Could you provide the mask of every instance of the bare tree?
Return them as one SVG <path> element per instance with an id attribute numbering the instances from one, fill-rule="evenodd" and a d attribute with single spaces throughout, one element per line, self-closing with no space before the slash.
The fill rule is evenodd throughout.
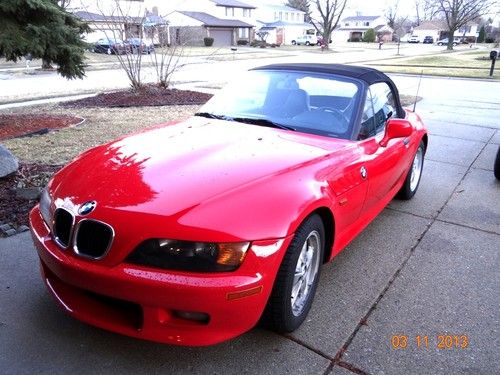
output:
<path id="1" fill-rule="evenodd" d="M 135 90 L 141 90 L 144 86 L 143 78 L 145 63 L 152 68 L 153 72 L 156 76 L 156 82 L 159 88 L 168 88 L 175 71 L 181 67 L 180 60 L 183 54 L 185 44 L 190 40 L 186 38 L 184 43 L 172 41 L 169 34 L 168 25 L 164 18 L 155 13 L 148 14 L 141 4 L 136 4 L 135 8 L 119 0 L 114 0 L 105 2 L 101 0 L 96 3 L 103 20 L 101 24 L 96 24 L 96 28 L 109 39 L 120 43 L 109 49 L 107 53 L 114 53 L 122 69 L 126 74 L 131 86 Z M 141 39 L 141 43 L 135 44 L 125 44 L 118 41 L 129 38 Z M 152 23 L 149 17 L 155 18 Z"/>
<path id="2" fill-rule="evenodd" d="M 416 25 L 419 26 L 422 22 L 431 20 L 435 17 L 438 12 L 438 0 L 415 0 L 416 21 Z"/>
<path id="3" fill-rule="evenodd" d="M 435 0 L 439 13 L 443 15 L 448 28 L 448 41 L 447 50 L 453 50 L 453 44 L 455 31 L 478 19 L 483 15 L 487 14 L 492 4 L 490 0 Z"/>
<path id="4" fill-rule="evenodd" d="M 395 27 L 395 24 L 397 16 L 399 3 L 399 0 L 394 0 L 391 4 L 386 7 L 385 12 L 385 17 L 387 21 L 388 26 L 390 26 L 394 31 Z"/>
<path id="5" fill-rule="evenodd" d="M 316 29 L 322 36 L 325 43 L 325 48 L 328 49 L 328 41 L 331 40 L 331 35 L 332 33 L 339 23 L 343 13 L 346 7 L 347 0 L 314 0 L 313 2 L 316 6 L 317 10 L 319 14 L 319 18 L 317 19 L 312 18 L 311 21 Z"/>

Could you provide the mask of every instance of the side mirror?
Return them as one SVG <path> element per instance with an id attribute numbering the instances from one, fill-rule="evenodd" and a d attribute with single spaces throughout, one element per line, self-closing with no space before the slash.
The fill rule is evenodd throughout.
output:
<path id="1" fill-rule="evenodd" d="M 389 119 L 386 124 L 386 128 L 384 137 L 380 142 L 380 146 L 386 147 L 389 141 L 389 140 L 397 138 L 402 138 L 410 136 L 413 132 L 413 127 L 411 123 L 407 120 L 403 119 L 399 119 Z"/>

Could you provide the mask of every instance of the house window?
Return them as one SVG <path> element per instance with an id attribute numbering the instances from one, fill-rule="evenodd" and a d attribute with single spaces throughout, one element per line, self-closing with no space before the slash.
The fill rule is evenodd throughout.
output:
<path id="1" fill-rule="evenodd" d="M 248 9 L 248 17 L 250 17 L 251 19 L 252 15 L 252 10 L 250 9 Z"/>
<path id="2" fill-rule="evenodd" d="M 348 27 L 350 25 L 347 21 L 345 24 L 345 27 Z"/>
<path id="3" fill-rule="evenodd" d="M 232 7 L 225 7 L 225 14 L 226 16 L 230 16 L 234 17 L 234 8 Z"/>
<path id="4" fill-rule="evenodd" d="M 279 12 L 279 20 L 282 20 L 283 19 L 283 15 L 282 12 Z"/>
<path id="5" fill-rule="evenodd" d="M 364 22 L 364 26 L 370 26 L 370 23 L 368 22 Z"/>
<path id="6" fill-rule="evenodd" d="M 249 29 L 247 28 L 239 28 L 238 30 L 238 34 L 240 39 L 248 39 L 249 37 Z"/>
<path id="7" fill-rule="evenodd" d="M 288 19 L 289 13 L 287 12 L 285 12 L 285 20 L 288 21 Z"/>
<path id="8" fill-rule="evenodd" d="M 291 21 L 295 21 L 295 13 L 291 13 Z"/>
<path id="9" fill-rule="evenodd" d="M 274 20 L 278 20 L 278 13 L 276 12 L 274 12 Z"/>
<path id="10" fill-rule="evenodd" d="M 248 17 L 248 9 L 243 9 L 243 17 Z"/>

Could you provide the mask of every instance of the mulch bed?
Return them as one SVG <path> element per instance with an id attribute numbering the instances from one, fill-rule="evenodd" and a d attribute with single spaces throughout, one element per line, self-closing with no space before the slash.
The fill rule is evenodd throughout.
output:
<path id="1" fill-rule="evenodd" d="M 67 115 L 60 115 L 56 116 L 52 115 L 36 114 L 0 114 L 0 140 L 35 134 L 42 134 L 54 129 L 58 129 L 83 122 L 83 118 Z"/>
<path id="2" fill-rule="evenodd" d="M 23 225 L 28 225 L 28 212 L 37 204 L 37 199 L 29 200 L 17 197 L 16 190 L 28 188 L 43 188 L 54 173 L 59 170 L 61 166 L 34 164 L 21 164 L 17 172 L 0 179 L 0 224 L 7 224 L 16 229 Z"/>
<path id="3" fill-rule="evenodd" d="M 123 90 L 112 92 L 99 94 L 96 96 L 85 98 L 79 100 L 61 103 L 62 106 L 71 107 L 123 107 L 146 106 L 190 105 L 197 105 L 206 103 L 213 95 L 186 90 L 168 89 L 164 89 L 154 85 L 148 85 L 140 90 Z"/>
<path id="4" fill-rule="evenodd" d="M 0 225 L 6 224 L 16 230 L 23 226 L 28 224 L 28 215 L 30 210 L 37 203 L 37 199 L 25 199 L 18 197 L 18 190 L 29 188 L 43 188 L 51 177 L 61 166 L 38 164 L 21 164 L 19 170 L 15 173 L 0 179 Z M 208 101 L 213 95 L 193 91 L 170 89 L 162 89 L 152 84 L 139 91 L 125 90 L 100 94 L 96 96 L 70 102 L 61 103 L 58 105 L 72 108 L 95 107 L 129 107 L 152 106 L 185 105 L 201 105 Z M 43 134 L 49 131 L 66 127 L 82 122 L 83 118 L 66 115 L 34 114 L 0 114 L 0 140 L 36 134 Z"/>

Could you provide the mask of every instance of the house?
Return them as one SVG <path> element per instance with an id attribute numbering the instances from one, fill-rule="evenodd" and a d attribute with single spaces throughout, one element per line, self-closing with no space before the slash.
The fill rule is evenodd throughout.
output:
<path id="1" fill-rule="evenodd" d="M 420 25 L 414 28 L 412 35 L 417 35 L 421 41 L 427 36 L 432 36 L 435 42 L 448 36 L 448 28 L 446 22 L 443 20 L 433 20 L 431 21 L 425 21 Z M 478 35 L 478 24 L 472 24 L 463 27 L 456 31 L 453 36 L 462 38 L 470 42 L 474 42 Z"/>
<path id="2" fill-rule="evenodd" d="M 291 44 L 297 37 L 305 34 L 309 31 L 314 34 L 315 32 L 312 24 L 304 22 L 305 12 L 299 10 L 288 6 L 270 5 L 263 3 L 256 8 L 256 16 L 257 32 L 267 33 L 266 42 L 280 45 L 283 44 Z"/>
<path id="3" fill-rule="evenodd" d="M 210 37 L 214 38 L 214 46 L 223 46 L 236 45 L 240 40 L 250 43 L 253 39 L 253 29 L 255 24 L 254 17 L 255 6 L 236 0 L 197 0 L 195 1 L 185 1 L 180 4 L 178 9 L 168 15 L 168 19 L 171 42 L 181 44 L 203 44 L 203 37 Z"/>
<path id="4" fill-rule="evenodd" d="M 154 6 L 155 0 L 145 0 L 153 4 L 149 11 L 144 0 L 81 0 L 70 2 L 67 10 L 71 12 L 78 17 L 88 23 L 91 32 L 83 35 L 86 41 L 92 43 L 102 38 L 106 38 L 124 39 L 134 37 L 146 38 L 156 44 L 162 43 L 165 38 L 166 32 L 166 20 L 158 15 L 158 8 Z"/>
<path id="5" fill-rule="evenodd" d="M 358 15 L 345 18 L 341 21 L 340 25 L 332 34 L 332 39 L 334 42 L 357 41 L 361 41 L 365 33 L 368 29 L 374 29 L 377 36 L 378 40 L 385 42 L 393 41 L 392 40 L 394 30 L 388 26 L 386 19 L 382 16 L 365 16 L 358 14 Z"/>
<path id="6" fill-rule="evenodd" d="M 102 38 L 125 39 L 131 37 L 143 37 L 143 31 L 142 25 L 143 21 L 143 17 L 134 17 L 118 15 L 113 14 L 113 15 L 89 12 L 87 11 L 75 11 L 73 14 L 84 21 L 87 22 L 92 32 L 84 35 L 87 42 L 92 43 Z"/>

